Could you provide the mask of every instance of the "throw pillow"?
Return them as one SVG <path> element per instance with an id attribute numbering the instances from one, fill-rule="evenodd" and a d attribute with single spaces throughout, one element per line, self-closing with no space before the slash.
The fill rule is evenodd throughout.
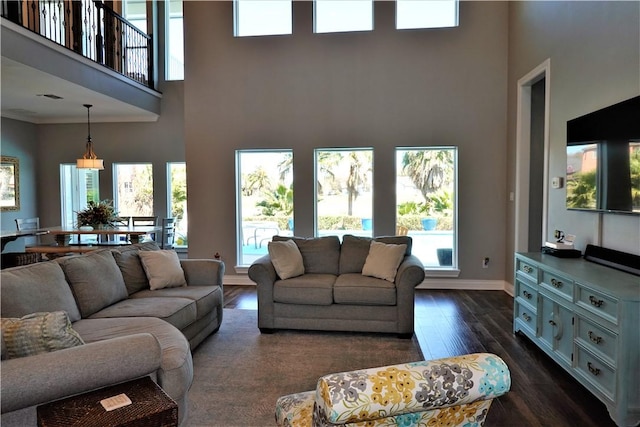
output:
<path id="1" fill-rule="evenodd" d="M 187 286 L 184 272 L 181 266 L 180 261 L 176 252 L 172 250 L 159 250 L 157 251 L 142 251 L 138 252 L 142 265 L 149 281 L 150 289 L 154 290 L 172 287 L 178 287 Z"/>
<path id="2" fill-rule="evenodd" d="M 305 270 L 301 253 L 296 243 L 292 240 L 286 240 L 284 241 L 273 241 L 268 243 L 268 252 L 277 274 L 282 280 L 299 276 L 305 273 Z"/>
<path id="3" fill-rule="evenodd" d="M 18 318 L 1 318 L 1 323 L 3 346 L 3 353 L 2 358 L 17 358 L 74 347 L 85 343 L 73 328 L 66 312 L 61 311 L 46 313 L 34 313 Z"/>
<path id="4" fill-rule="evenodd" d="M 397 270 L 404 257 L 407 246 L 406 244 L 388 244 L 372 241 L 369 252 L 362 270 L 362 274 L 394 282 Z"/>

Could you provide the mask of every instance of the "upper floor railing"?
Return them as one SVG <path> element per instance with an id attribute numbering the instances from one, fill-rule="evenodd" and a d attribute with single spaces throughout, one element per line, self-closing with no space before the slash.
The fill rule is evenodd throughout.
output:
<path id="1" fill-rule="evenodd" d="M 151 37 L 138 29 L 99 0 L 1 0 L 1 16 L 55 42 L 146 86 L 153 89 L 153 72 L 152 41 Z"/>

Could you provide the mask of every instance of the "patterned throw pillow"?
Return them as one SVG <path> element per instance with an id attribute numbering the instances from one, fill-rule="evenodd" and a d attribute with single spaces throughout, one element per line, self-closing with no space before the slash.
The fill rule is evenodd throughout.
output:
<path id="1" fill-rule="evenodd" d="M 2 350 L 2 359 L 8 359 L 35 355 L 41 353 L 54 351 L 82 345 L 84 342 L 77 332 L 73 330 L 67 313 L 63 311 L 58 311 L 47 313 L 43 312 L 30 314 L 19 318 L 1 318 Z"/>

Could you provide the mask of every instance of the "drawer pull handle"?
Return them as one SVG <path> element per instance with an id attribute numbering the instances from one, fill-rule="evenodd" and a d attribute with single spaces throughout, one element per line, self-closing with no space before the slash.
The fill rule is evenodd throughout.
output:
<path id="1" fill-rule="evenodd" d="M 531 316 L 530 316 L 526 313 L 522 313 L 522 317 L 528 322 L 531 321 Z"/>
<path id="2" fill-rule="evenodd" d="M 551 320 L 549 320 L 548 323 L 553 326 L 556 326 L 557 325 L 555 321 Z"/>
<path id="3" fill-rule="evenodd" d="M 523 294 L 527 299 L 531 299 L 532 298 L 532 294 L 530 293 L 525 290 L 523 290 Z"/>
<path id="4" fill-rule="evenodd" d="M 529 274 L 533 272 L 533 268 L 527 265 L 524 265 L 523 267 L 523 271 L 524 271 Z"/>
<path id="5" fill-rule="evenodd" d="M 554 278 L 551 279 L 551 284 L 556 288 L 561 288 L 563 286 L 563 282 L 559 281 Z"/>
<path id="6" fill-rule="evenodd" d="M 601 307 L 604 301 L 603 300 L 599 300 L 592 295 L 590 297 L 589 295 L 589 300 L 592 305 L 596 307 Z"/>
<path id="7" fill-rule="evenodd" d="M 600 344 L 602 340 L 602 337 L 598 336 L 594 333 L 591 331 L 589 331 L 588 334 L 590 340 L 596 344 Z"/>
<path id="8" fill-rule="evenodd" d="M 591 373 L 595 376 L 599 375 L 600 373 L 600 369 L 592 366 L 591 362 L 588 362 L 587 365 L 588 368 Z"/>

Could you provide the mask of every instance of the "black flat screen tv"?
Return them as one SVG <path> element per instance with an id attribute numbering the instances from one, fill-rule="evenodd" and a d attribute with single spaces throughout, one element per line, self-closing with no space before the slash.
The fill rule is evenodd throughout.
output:
<path id="1" fill-rule="evenodd" d="M 568 209 L 631 214 L 640 214 L 640 95 L 605 108 L 568 121 L 567 126 L 567 159 L 566 182 L 566 201 Z"/>

